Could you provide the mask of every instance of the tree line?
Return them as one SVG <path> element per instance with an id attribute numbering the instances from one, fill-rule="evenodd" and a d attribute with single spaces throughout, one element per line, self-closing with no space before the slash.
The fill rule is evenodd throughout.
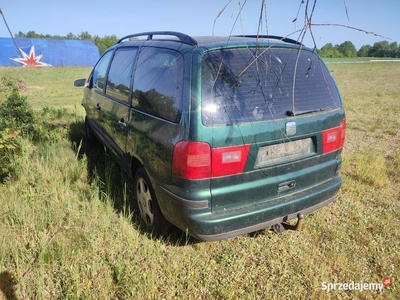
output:
<path id="1" fill-rule="evenodd" d="M 364 45 L 357 51 L 354 45 L 351 41 L 346 41 L 341 44 L 334 46 L 330 43 L 325 44 L 322 48 L 318 50 L 318 54 L 322 57 L 329 58 L 344 58 L 367 57 L 377 57 L 400 58 L 400 46 L 395 42 L 390 43 L 387 41 L 382 41 L 374 43 L 374 45 Z"/>
<path id="2" fill-rule="evenodd" d="M 70 33 L 64 36 L 59 35 L 39 34 L 34 31 L 29 31 L 26 33 L 19 31 L 14 37 L 29 38 L 36 38 L 57 39 L 80 40 L 91 40 L 98 48 L 101 56 L 105 51 L 108 48 L 117 42 L 118 39 L 116 35 L 106 35 L 103 37 L 96 35 L 93 36 L 86 31 L 81 33 L 77 35 Z"/>
<path id="3" fill-rule="evenodd" d="M 325 44 L 323 47 L 317 50 L 320 56 L 326 58 L 344 58 L 367 57 L 383 57 L 400 58 L 400 46 L 395 42 L 390 43 L 387 41 L 382 41 L 374 43 L 374 45 L 363 45 L 358 51 L 351 41 L 346 41 L 341 44 L 334 45 L 330 43 Z M 43 34 L 39 34 L 34 31 L 28 31 L 26 34 L 20 31 L 15 37 L 30 38 L 64 39 L 85 40 L 92 40 L 99 50 L 100 55 L 104 53 L 106 49 L 113 45 L 118 39 L 116 35 L 107 35 L 101 38 L 97 35 L 93 36 L 86 31 L 76 35 L 72 33 L 68 33 L 66 36 Z"/>

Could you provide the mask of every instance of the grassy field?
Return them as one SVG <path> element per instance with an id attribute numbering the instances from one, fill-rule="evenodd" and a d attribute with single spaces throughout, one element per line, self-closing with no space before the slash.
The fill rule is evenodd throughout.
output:
<path id="1" fill-rule="evenodd" d="M 70 110 L 75 109 L 75 106 L 80 106 L 80 101 L 82 98 L 82 90 L 73 87 L 73 80 L 80 78 L 86 78 L 90 75 L 91 68 L 76 67 L 60 68 L 20 68 L 0 67 L 0 77 L 7 76 L 16 79 L 19 85 L 21 94 L 28 97 L 29 102 L 33 108 L 40 110 L 46 107 L 65 108 Z"/>
<path id="2" fill-rule="evenodd" d="M 21 155 L 12 162 L 16 174 L 0 186 L 0 299 L 400 299 L 400 216 L 400 117 L 400 63 L 328 64 L 339 86 L 346 108 L 348 129 L 343 157 L 343 185 L 336 202 L 306 217 L 302 232 L 287 231 L 279 235 L 267 230 L 218 242 L 198 242 L 179 232 L 171 232 L 159 238 L 153 237 L 142 231 L 136 215 L 131 213 L 129 204 L 132 199 L 130 181 L 101 148 L 88 147 L 82 140 L 84 136 L 83 111 L 80 104 L 82 90 L 72 88 L 74 78 L 87 77 L 90 69 L 72 68 L 30 69 L 0 69 L 0 76 L 11 76 L 18 81 L 21 94 L 25 95 L 44 121 L 54 125 L 49 131 L 49 139 L 39 143 L 33 143 L 26 139 L 21 140 Z M 381 291 L 350 289 L 359 283 L 381 283 L 384 277 L 390 277 L 393 283 Z M 327 284 L 336 284 L 336 290 L 326 291 Z M 339 283 L 349 284 L 350 290 L 342 290 Z"/>

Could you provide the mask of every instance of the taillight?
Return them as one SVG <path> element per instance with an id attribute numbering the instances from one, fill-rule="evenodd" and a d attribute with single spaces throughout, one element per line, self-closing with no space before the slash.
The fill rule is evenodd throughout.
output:
<path id="1" fill-rule="evenodd" d="M 344 119 L 341 123 L 341 125 L 337 127 L 326 130 L 322 132 L 323 152 L 324 154 L 327 153 L 337 150 L 343 147 L 344 146 L 346 127 L 346 120 Z"/>
<path id="2" fill-rule="evenodd" d="M 174 149 L 172 167 L 172 171 L 179 176 L 188 179 L 205 179 L 213 177 L 218 177 L 243 173 L 250 147 L 250 145 L 233 146 L 229 147 L 211 148 L 209 144 L 204 142 L 199 142 L 179 141 Z"/>
<path id="3" fill-rule="evenodd" d="M 217 148 L 212 149 L 212 177 L 217 177 L 236 174 L 243 173 L 247 159 L 250 147 L 250 145 L 242 145 L 240 146 L 236 146 Z"/>
<path id="4" fill-rule="evenodd" d="M 200 179 L 209 178 L 211 175 L 211 146 L 207 143 L 199 142 L 179 141 L 175 146 L 173 155 L 172 170 L 174 173 L 181 177 L 189 179 Z"/>

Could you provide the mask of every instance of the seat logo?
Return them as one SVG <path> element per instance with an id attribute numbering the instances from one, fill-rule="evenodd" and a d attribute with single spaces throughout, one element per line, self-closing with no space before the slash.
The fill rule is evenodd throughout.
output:
<path id="1" fill-rule="evenodd" d="M 291 122 L 287 122 L 286 125 L 286 135 L 288 135 L 288 136 L 296 134 L 296 122 L 292 121 Z"/>

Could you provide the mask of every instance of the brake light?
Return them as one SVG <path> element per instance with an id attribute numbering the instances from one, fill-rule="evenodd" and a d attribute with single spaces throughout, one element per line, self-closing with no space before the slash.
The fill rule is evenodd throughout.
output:
<path id="1" fill-rule="evenodd" d="M 209 178 L 211 175 L 211 146 L 207 143 L 199 142 L 179 141 L 175 146 L 173 154 L 172 171 L 179 176 L 184 178 L 191 179 L 200 179 Z"/>
<path id="2" fill-rule="evenodd" d="M 218 177 L 237 174 L 243 172 L 246 163 L 250 145 L 233 146 L 231 147 L 212 148 L 208 143 L 202 142 L 179 141 L 174 149 L 172 167 L 172 171 L 179 176 L 188 179 L 196 180 L 197 179 L 205 179 L 214 177 Z"/>
<path id="3" fill-rule="evenodd" d="M 340 126 L 326 130 L 322 132 L 323 148 L 323 154 L 327 153 L 332 152 L 341 148 L 344 146 L 345 137 L 346 129 L 346 121 L 344 118 Z"/>

